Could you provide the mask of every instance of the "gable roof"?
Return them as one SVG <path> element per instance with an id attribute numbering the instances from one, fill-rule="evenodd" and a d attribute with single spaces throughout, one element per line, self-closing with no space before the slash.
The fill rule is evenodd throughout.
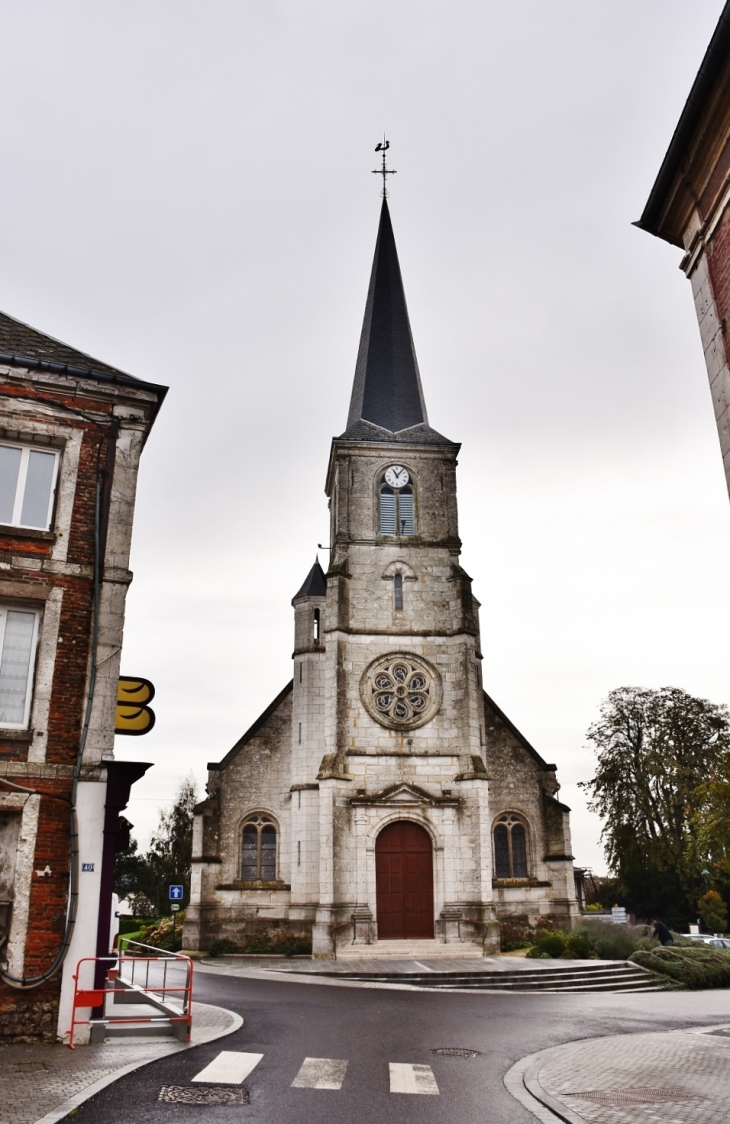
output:
<path id="1" fill-rule="evenodd" d="M 682 248 L 682 242 L 675 232 L 666 232 L 663 228 L 663 212 L 672 191 L 675 179 L 684 169 L 688 150 L 715 89 L 715 85 L 727 65 L 730 54 L 730 0 L 724 7 L 687 99 L 641 217 L 634 225 Z"/>
<path id="2" fill-rule="evenodd" d="M 117 383 L 155 392 L 161 405 L 168 388 L 160 385 L 143 381 L 92 357 L 0 311 L 0 362 L 10 366 L 47 370 L 56 373 Z"/>
<path id="3" fill-rule="evenodd" d="M 279 706 L 293 690 L 293 678 L 287 684 L 266 709 L 256 720 L 228 752 L 220 762 L 207 762 L 208 771 L 218 771 L 224 768 L 233 758 L 258 732 L 275 712 Z"/>
<path id="4" fill-rule="evenodd" d="M 521 745 L 543 770 L 548 771 L 556 771 L 557 765 L 547 763 L 528 741 L 507 716 L 488 694 L 485 690 L 483 694 L 486 707 L 492 710 L 504 725 L 515 737 Z"/>

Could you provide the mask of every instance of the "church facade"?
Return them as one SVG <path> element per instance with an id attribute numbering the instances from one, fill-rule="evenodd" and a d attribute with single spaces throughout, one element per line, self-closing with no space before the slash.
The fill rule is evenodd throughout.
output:
<path id="1" fill-rule="evenodd" d="M 429 426 L 388 207 L 384 199 L 346 431 L 332 442 L 326 485 L 331 521 L 330 565 L 326 575 L 317 561 L 294 599 L 293 679 L 221 761 L 209 765 L 208 797 L 196 808 L 191 896 L 185 924 L 184 947 L 203 950 L 222 937 L 240 945 L 257 934 L 311 936 L 314 957 L 341 958 L 406 947 L 402 942 L 422 941 L 423 954 L 482 955 L 499 950 L 499 921 L 550 916 L 567 929 L 577 913 L 567 807 L 559 801 L 555 766 L 544 761 L 483 689 L 478 606 L 469 576 L 459 564 L 456 470 L 459 447 Z"/>

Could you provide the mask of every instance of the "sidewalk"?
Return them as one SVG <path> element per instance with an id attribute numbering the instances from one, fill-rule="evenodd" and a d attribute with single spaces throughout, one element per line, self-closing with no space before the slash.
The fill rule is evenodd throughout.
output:
<path id="1" fill-rule="evenodd" d="M 170 1039 L 118 1039 L 98 1046 L 82 1046 L 73 1051 L 64 1045 L 0 1045 L 0 1100 L 3 1124 L 53 1124 L 114 1080 L 154 1060 L 220 1038 L 238 1029 L 242 1023 L 240 1016 L 219 1007 L 193 1002 L 192 1042 L 183 1044 Z"/>
<path id="2" fill-rule="evenodd" d="M 570 1124 L 688 1124 L 726 1124 L 728 1117 L 728 1092 L 730 1088 L 730 1024 L 657 1033 L 631 1034 L 587 1040 L 549 1049 L 521 1060 L 504 1076 L 505 1087 L 544 1124 L 554 1124 L 558 1119 Z"/>

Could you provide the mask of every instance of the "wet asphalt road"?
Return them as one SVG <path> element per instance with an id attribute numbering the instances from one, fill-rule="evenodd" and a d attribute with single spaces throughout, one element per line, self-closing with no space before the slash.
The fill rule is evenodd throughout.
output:
<path id="1" fill-rule="evenodd" d="M 414 992 L 232 977 L 198 971 L 194 998 L 236 1011 L 244 1017 L 244 1026 L 232 1036 L 161 1059 L 118 1081 L 81 1107 L 73 1119 L 81 1124 L 167 1124 L 183 1120 L 203 1124 L 254 1122 L 258 1124 L 387 1124 L 534 1124 L 535 1118 L 507 1092 L 502 1083 L 503 1074 L 519 1059 L 544 1048 L 581 1038 L 730 1022 L 730 992 L 595 995 Z M 198 1107 L 158 1102 L 161 1085 L 189 1085 L 193 1077 L 223 1050 L 261 1053 L 264 1057 L 244 1082 L 250 1104 Z M 347 1060 L 348 1068 L 340 1090 L 291 1087 L 305 1057 Z M 431 1066 L 440 1094 L 411 1095 L 389 1091 L 390 1062 Z M 438 1057 L 430 1051 L 442 1047 L 466 1047 L 480 1052 L 472 1059 Z"/>

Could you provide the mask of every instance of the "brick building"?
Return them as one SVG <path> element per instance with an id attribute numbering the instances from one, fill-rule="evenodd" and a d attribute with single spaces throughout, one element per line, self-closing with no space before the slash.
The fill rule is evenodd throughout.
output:
<path id="1" fill-rule="evenodd" d="M 730 367 L 728 350 L 730 331 L 730 5 L 726 3 L 674 133 L 640 220 L 634 225 L 685 251 L 679 266 L 691 282 L 727 482 L 730 492 Z"/>
<path id="2" fill-rule="evenodd" d="M 556 766 L 546 763 L 482 689 L 479 610 L 468 574 L 460 567 L 455 476 L 459 446 L 429 426 L 388 208 L 384 200 L 346 431 L 332 442 L 326 485 L 331 521 L 331 560 L 326 576 L 317 561 L 294 599 L 293 679 L 220 763 L 209 765 L 208 798 L 196 809 L 191 896 L 185 927 L 185 947 L 206 949 L 218 937 L 241 943 L 260 932 L 312 936 L 315 957 L 344 957 L 420 941 L 419 949 L 478 955 L 498 948 L 499 918 L 553 916 L 568 928 L 577 912 L 567 809 L 557 798 Z"/>
<path id="3" fill-rule="evenodd" d="M 113 761 L 114 726 L 126 593 L 132 577 L 128 567 L 139 457 L 167 388 L 137 380 L 0 313 L 0 1041 L 52 1041 L 68 1029 L 73 970 L 80 957 L 108 952 L 112 873 L 118 813 L 126 804 L 130 786 L 149 766 Z"/>

